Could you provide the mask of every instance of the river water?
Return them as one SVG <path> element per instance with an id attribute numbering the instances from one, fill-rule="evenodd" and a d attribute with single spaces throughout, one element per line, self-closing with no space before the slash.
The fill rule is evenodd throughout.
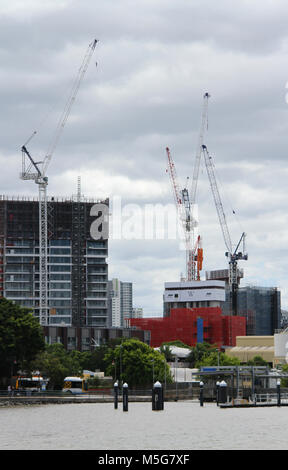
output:
<path id="1" fill-rule="evenodd" d="M 122 403 L 116 411 L 113 403 L 41 405 L 0 408 L 0 419 L 1 425 L 0 450 L 160 450 L 210 450 L 283 449 L 288 450 L 288 407 L 222 409 L 213 404 L 206 403 L 201 408 L 197 402 L 165 402 L 164 411 L 152 411 L 151 403 L 129 403 L 128 412 L 123 412 Z"/>

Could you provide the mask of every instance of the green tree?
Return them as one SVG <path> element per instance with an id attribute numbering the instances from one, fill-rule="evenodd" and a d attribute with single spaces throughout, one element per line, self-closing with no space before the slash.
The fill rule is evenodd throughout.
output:
<path id="1" fill-rule="evenodd" d="M 107 354 L 108 350 L 108 345 L 100 345 L 102 346 L 95 347 L 95 349 L 91 352 L 92 351 L 82 353 L 82 357 L 81 361 L 83 369 L 86 369 L 92 371 L 100 370 L 101 371 L 105 371 L 106 367 L 105 355 Z"/>
<path id="2" fill-rule="evenodd" d="M 38 321 L 28 309 L 18 306 L 11 301 L 4 298 L 0 298 L 0 377 L 8 377 L 19 369 L 24 370 L 29 369 L 29 365 L 35 357 L 37 353 L 45 348 L 45 342 L 42 328 Z"/>
<path id="3" fill-rule="evenodd" d="M 62 344 L 58 343 L 51 345 L 47 345 L 45 351 L 38 354 L 38 355 L 33 363 L 33 368 L 40 371 L 43 376 L 49 378 L 49 382 L 48 387 L 51 389 L 62 389 L 63 385 L 63 381 L 66 376 L 82 376 L 82 366 L 81 362 L 82 358 L 82 354 L 78 351 L 67 352 Z"/>
<path id="4" fill-rule="evenodd" d="M 160 347 L 159 349 L 161 354 L 164 355 L 165 358 L 167 362 L 172 362 L 174 359 L 174 357 L 171 350 L 170 346 L 167 344 L 163 343 Z"/>
<path id="5" fill-rule="evenodd" d="M 196 363 L 196 367 L 198 368 L 208 366 L 217 366 L 219 360 L 219 365 L 222 366 L 236 366 L 241 364 L 240 360 L 237 358 L 231 357 L 226 354 L 222 352 L 218 353 L 217 351 L 212 351 L 204 356 Z"/>
<path id="6" fill-rule="evenodd" d="M 166 362 L 165 358 L 160 352 L 155 350 L 146 344 L 137 339 L 129 339 L 124 341 L 113 349 L 110 347 L 105 357 L 107 365 L 107 374 L 113 376 L 115 379 L 115 370 L 116 372 L 116 378 L 123 382 L 127 382 L 129 387 L 144 386 L 152 386 L 152 382 L 158 380 L 162 383 L 170 383 L 173 381 L 170 373 L 170 369 Z"/>
<path id="7" fill-rule="evenodd" d="M 251 360 L 247 361 L 247 365 L 254 366 L 264 366 L 269 364 L 268 362 L 264 360 L 261 356 L 256 356 Z"/>
<path id="8" fill-rule="evenodd" d="M 205 342 L 201 343 L 197 343 L 196 346 L 191 348 L 191 351 L 189 355 L 186 359 L 190 364 L 192 368 L 196 367 L 196 364 L 202 361 L 205 357 L 211 355 L 209 354 L 217 352 L 216 353 L 218 354 L 217 348 L 215 346 Z"/>
<path id="9" fill-rule="evenodd" d="M 288 388 L 288 378 L 281 378 L 281 386 L 286 388 L 287 386 Z M 283 365 L 282 368 L 282 372 L 286 374 L 287 372 L 288 374 L 288 363 L 287 365 Z"/>

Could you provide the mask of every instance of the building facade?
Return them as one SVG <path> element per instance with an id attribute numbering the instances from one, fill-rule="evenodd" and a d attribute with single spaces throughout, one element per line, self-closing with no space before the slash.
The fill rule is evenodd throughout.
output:
<path id="1" fill-rule="evenodd" d="M 108 267 L 106 259 L 108 255 L 108 230 L 102 217 L 104 206 L 108 208 L 109 201 L 62 199 L 50 198 L 47 205 L 48 217 L 48 314 L 47 325 L 62 325 L 80 327 L 85 326 L 106 327 L 108 320 L 107 290 L 108 274 Z M 0 295 L 5 297 L 22 306 L 32 309 L 35 316 L 39 318 L 39 205 L 37 200 L 21 198 L 9 198 L 1 197 L 0 202 Z"/>
<path id="2" fill-rule="evenodd" d="M 123 317 L 121 311 L 121 295 L 120 282 L 118 279 L 114 279 L 108 282 L 108 324 L 110 328 L 110 326 L 117 327 L 121 327 L 123 322 Z"/>
<path id="3" fill-rule="evenodd" d="M 43 328 L 46 343 L 49 344 L 61 343 L 67 351 L 77 350 L 82 352 L 87 351 L 93 351 L 96 347 L 104 345 L 115 339 L 125 339 L 136 338 L 150 346 L 150 332 L 135 328 L 110 328 L 76 327 L 47 326 Z"/>
<path id="4" fill-rule="evenodd" d="M 113 327 L 121 327 L 125 326 L 128 318 L 132 317 L 133 309 L 133 286 L 131 282 L 123 282 L 116 278 L 115 278 L 108 282 L 108 315 L 109 319 L 108 324 Z"/>
<path id="5" fill-rule="evenodd" d="M 197 308 L 172 308 L 169 316 L 161 318 L 153 318 L 131 319 L 129 321 L 130 325 L 150 332 L 151 336 L 151 347 L 159 347 L 164 342 L 179 340 L 190 346 L 194 346 L 198 343 L 206 342 L 215 345 L 220 348 L 227 346 L 234 346 L 236 343 L 236 337 L 242 335 L 246 335 L 246 318 L 238 316 L 224 316 L 220 307 L 201 307 Z"/>
<path id="6" fill-rule="evenodd" d="M 281 297 L 280 292 L 277 288 L 271 287 L 248 286 L 246 287 L 239 288 L 237 294 L 238 314 L 245 317 L 247 322 L 247 335 L 254 335 L 258 336 L 265 335 L 267 336 L 274 335 L 275 331 L 281 328 Z"/>
<path id="7" fill-rule="evenodd" d="M 178 308 L 222 307 L 225 301 L 225 282 L 217 280 L 205 280 L 207 281 L 173 282 L 166 282 L 163 299 L 164 305 L 164 316 L 170 316 L 171 309 Z"/>
<path id="8" fill-rule="evenodd" d="M 136 307 L 132 309 L 132 318 L 143 318 L 143 308 L 141 307 Z"/>

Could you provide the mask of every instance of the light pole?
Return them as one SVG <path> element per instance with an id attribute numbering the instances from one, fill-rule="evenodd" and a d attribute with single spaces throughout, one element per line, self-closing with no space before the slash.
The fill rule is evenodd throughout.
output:
<path id="1" fill-rule="evenodd" d="M 123 383 L 122 378 L 122 344 L 120 344 L 120 379 L 121 383 Z"/>
<path id="2" fill-rule="evenodd" d="M 175 357 L 176 367 L 175 372 L 175 376 L 176 390 L 176 394 L 175 401 L 179 400 L 178 399 L 178 357 Z"/>
<path id="3" fill-rule="evenodd" d="M 219 370 L 220 362 L 220 350 L 221 349 L 217 348 L 217 366 Z"/>
<path id="4" fill-rule="evenodd" d="M 119 361 L 119 384 L 121 387 L 122 381 L 122 344 L 118 345 L 117 344 L 116 348 L 120 348 Z M 115 375 L 116 373 L 116 359 L 115 361 Z M 115 378 L 116 380 L 116 377 Z"/>

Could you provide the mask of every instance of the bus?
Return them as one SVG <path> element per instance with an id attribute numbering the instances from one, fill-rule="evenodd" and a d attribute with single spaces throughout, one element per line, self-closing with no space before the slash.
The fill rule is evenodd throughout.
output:
<path id="1" fill-rule="evenodd" d="M 34 394 L 46 389 L 46 385 L 47 381 L 43 379 L 43 377 L 37 375 L 37 376 L 28 377 L 22 376 L 17 377 L 16 379 L 15 386 L 16 394 L 19 393 L 29 393 Z"/>
<path id="2" fill-rule="evenodd" d="M 86 379 L 80 377 L 74 376 L 67 376 L 69 377 L 65 377 L 63 386 L 62 391 L 63 392 L 74 394 L 79 394 L 84 393 L 88 391 L 88 384 Z"/>

